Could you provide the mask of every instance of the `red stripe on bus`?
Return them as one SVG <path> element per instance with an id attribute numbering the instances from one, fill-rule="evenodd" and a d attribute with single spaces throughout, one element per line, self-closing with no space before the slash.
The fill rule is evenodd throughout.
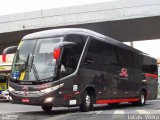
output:
<path id="1" fill-rule="evenodd" d="M 146 77 L 158 78 L 158 75 L 154 74 L 152 74 L 146 73 L 145 76 Z"/>
<path id="2" fill-rule="evenodd" d="M 101 104 L 114 103 L 127 102 L 134 102 L 139 101 L 139 98 L 131 98 L 127 99 L 119 99 L 105 100 L 98 100 L 97 99 L 96 104 Z"/>

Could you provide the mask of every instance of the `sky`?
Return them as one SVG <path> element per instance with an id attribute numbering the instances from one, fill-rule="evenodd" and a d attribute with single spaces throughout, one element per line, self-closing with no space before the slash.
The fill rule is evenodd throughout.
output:
<path id="1" fill-rule="evenodd" d="M 94 3 L 104 2 L 109 1 L 117 1 L 115 0 L 0 0 L 0 16 L 3 15 L 13 14 L 18 13 L 34 11 L 39 10 L 55 8 L 71 6 L 87 4 Z M 160 57 L 160 50 L 159 44 L 160 46 L 160 40 L 153 40 L 151 41 L 144 41 L 134 42 L 134 47 L 142 51 L 147 53 L 152 56 L 156 58 Z"/>
<path id="2" fill-rule="evenodd" d="M 144 52 L 155 58 L 160 58 L 160 40 L 158 39 L 154 39 L 156 40 L 151 40 L 137 41 L 133 42 L 133 47 L 142 51 L 143 52 Z M 124 43 L 130 46 L 130 43 L 128 42 L 126 42 Z"/>

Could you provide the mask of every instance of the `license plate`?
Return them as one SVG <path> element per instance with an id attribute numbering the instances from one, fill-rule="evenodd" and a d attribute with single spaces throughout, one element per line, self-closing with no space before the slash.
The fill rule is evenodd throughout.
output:
<path id="1" fill-rule="evenodd" d="M 29 102 L 29 98 L 22 98 L 22 102 L 27 103 Z"/>

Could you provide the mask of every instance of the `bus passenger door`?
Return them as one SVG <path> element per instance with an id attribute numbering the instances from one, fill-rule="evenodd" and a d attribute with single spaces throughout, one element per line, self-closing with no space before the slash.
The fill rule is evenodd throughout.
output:
<path id="1" fill-rule="evenodd" d="M 77 100 L 75 93 L 76 92 L 79 90 L 79 85 L 75 82 L 78 78 L 78 77 L 77 73 L 75 73 L 77 66 L 78 62 L 75 55 L 75 48 L 74 50 L 75 46 L 73 45 L 69 46 L 64 46 L 62 49 L 62 54 L 60 59 L 61 59 L 59 66 L 59 78 L 61 83 L 64 83 L 64 86 L 63 87 L 59 89 L 59 93 L 62 93 L 60 94 L 62 95 L 58 96 L 66 101 L 68 101 L 68 104 L 70 104 L 69 100 L 73 99 Z M 77 102 L 78 104 L 78 101 Z"/>
<path id="2" fill-rule="evenodd" d="M 59 89 L 60 93 L 62 93 L 65 99 L 67 97 L 68 101 L 69 99 L 73 99 L 77 100 L 77 104 L 78 102 L 78 95 L 75 96 L 75 92 L 77 92 L 81 90 L 80 81 L 80 76 L 78 68 L 78 64 L 80 60 L 80 57 L 84 48 L 85 43 L 87 38 L 86 36 L 77 35 L 73 34 L 69 34 L 71 35 L 66 36 L 64 43 L 75 43 L 71 45 L 65 45 L 62 49 L 62 54 L 60 59 L 61 59 L 59 67 L 59 77 L 61 80 L 59 81 L 64 83 L 64 84 L 63 88 Z"/>
<path id="3" fill-rule="evenodd" d="M 66 46 L 68 47 L 65 47 L 62 49 L 63 53 L 62 51 L 62 56 L 61 60 L 59 74 L 60 72 L 59 76 L 60 74 L 60 78 L 62 78 L 69 75 L 75 71 L 75 69 L 76 69 L 74 64 L 75 64 L 74 54 L 73 50 L 71 46 Z"/>

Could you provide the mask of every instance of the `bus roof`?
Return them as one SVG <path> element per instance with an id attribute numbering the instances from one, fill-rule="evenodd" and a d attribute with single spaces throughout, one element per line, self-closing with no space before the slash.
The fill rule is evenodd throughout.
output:
<path id="1" fill-rule="evenodd" d="M 149 55 L 138 50 L 125 44 L 123 44 L 123 43 L 111 38 L 101 34 L 93 31 L 91 30 L 80 28 L 59 28 L 61 29 L 56 29 L 46 30 L 42 31 L 29 34 L 23 37 L 22 40 L 31 40 L 35 39 L 46 38 L 58 36 L 66 36 L 68 34 L 76 34 L 85 35 L 97 37 L 102 39 L 106 42 L 113 44 L 117 46 L 119 46 L 126 49 L 136 52 L 140 54 L 142 54 L 148 56 L 149 56 Z"/>
<path id="2" fill-rule="evenodd" d="M 106 36 L 103 35 L 93 31 L 87 29 L 79 28 L 59 28 L 61 29 L 56 29 L 46 30 L 42 31 L 29 34 L 23 37 L 23 40 L 28 40 L 42 38 L 50 37 L 59 36 L 64 36 L 68 34 L 77 34 L 88 35 L 90 34 L 105 38 Z"/>

